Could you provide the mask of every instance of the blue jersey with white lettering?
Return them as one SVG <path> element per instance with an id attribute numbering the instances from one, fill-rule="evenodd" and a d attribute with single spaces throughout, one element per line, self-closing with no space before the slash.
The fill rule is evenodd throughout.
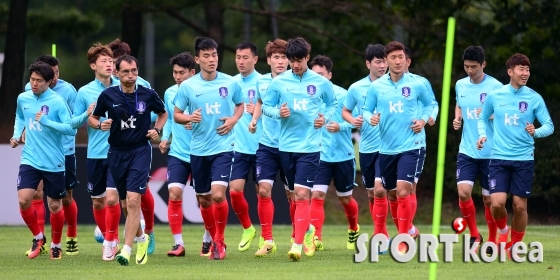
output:
<path id="1" fill-rule="evenodd" d="M 261 116 L 262 124 L 261 134 L 260 136 L 259 143 L 274 148 L 278 148 L 279 146 L 280 129 L 281 123 L 280 119 L 270 117 L 264 114 Z M 264 95 L 266 95 L 269 86 L 273 79 L 271 73 L 267 73 L 259 77 L 257 81 L 257 100 L 262 100 Z"/>
<path id="2" fill-rule="evenodd" d="M 65 172 L 65 157 L 63 145 L 63 135 L 75 136 L 76 131 L 70 124 L 70 109 L 63 98 L 49 88 L 45 92 L 38 96 L 31 91 L 27 91 L 20 94 L 17 99 L 17 103 L 14 134 L 13 138 L 19 140 L 24 128 L 26 132 L 26 141 L 22 153 L 21 164 L 29 165 L 37 169 L 49 172 Z M 44 112 L 39 122 L 35 121 L 35 117 L 38 111 Z"/>
<path id="3" fill-rule="evenodd" d="M 106 114 L 112 121 L 108 140 L 110 147 L 125 149 L 133 149 L 149 143 L 146 133 L 150 130 L 151 122 L 150 112 L 154 112 L 157 114 L 166 113 L 163 102 L 155 91 L 137 84 L 133 93 L 124 93 L 120 86 L 110 87 L 103 91 L 98 97 L 96 106 L 92 115 L 97 116 L 102 116 Z"/>
<path id="4" fill-rule="evenodd" d="M 351 135 L 353 126 L 342 118 L 343 105 L 347 96 L 347 91 L 343 88 L 333 84 L 333 88 L 338 104 L 335 112 L 329 121 L 338 123 L 340 127 L 340 131 L 332 133 L 327 130 L 327 123 L 323 126 L 322 137 L 322 148 L 320 157 L 321 161 L 330 162 L 340 162 L 349 160 L 355 158 L 354 152 L 354 148 Z"/>
<path id="5" fill-rule="evenodd" d="M 101 81 L 96 79 L 85 85 L 78 90 L 78 93 L 74 107 L 72 122 L 73 127 L 79 127 L 88 120 L 87 110 L 90 104 L 96 102 L 100 94 L 106 89 L 107 89 Z M 109 137 L 109 133 L 93 128 L 88 125 L 87 128 L 88 137 L 87 156 L 88 159 L 106 159 L 109 147 L 108 139 Z M 114 79 L 111 79 L 111 86 L 117 86 L 121 83 Z M 100 119 L 100 123 L 107 119 L 107 115 L 103 114 Z"/>
<path id="6" fill-rule="evenodd" d="M 51 89 L 55 92 L 60 95 L 66 102 L 72 113 L 77 93 L 77 92 L 73 85 L 63 80 L 59 79 L 56 85 Z M 65 135 L 63 137 L 63 144 L 65 155 L 71 155 L 75 153 L 75 136 Z M 27 83 L 25 87 L 25 91 L 30 91 L 31 89 L 30 83 Z"/>
<path id="7" fill-rule="evenodd" d="M 280 110 L 278 107 L 285 103 L 290 110 L 290 116 L 281 120 L 279 144 L 279 150 L 284 152 L 301 153 L 321 152 L 321 130 L 314 127 L 315 119 L 319 118 L 319 113 L 323 113 L 326 124 L 334 113 L 337 107 L 338 103 L 332 87 L 332 83 L 322 76 L 308 69 L 307 69 L 301 77 L 288 70 L 274 78 L 270 84 L 266 94 L 263 99 L 263 113 L 274 118 L 280 118 Z M 327 104 L 324 110 L 320 110 L 323 104 Z"/>
<path id="8" fill-rule="evenodd" d="M 491 92 L 487 95 L 478 122 L 478 131 L 480 137 L 487 137 L 489 117 L 493 114 L 494 118 L 493 124 L 494 128 L 493 141 L 491 159 L 512 160 L 534 160 L 534 138 L 541 138 L 551 135 L 554 131 L 553 123 L 543 98 L 538 93 L 526 86 L 515 90 L 509 83 L 498 89 Z M 542 126 L 535 130 L 533 137 L 526 130 L 527 124 L 534 124 L 535 117 Z"/>
<path id="9" fill-rule="evenodd" d="M 217 72 L 216 79 L 209 81 L 204 80 L 200 73 L 181 83 L 177 94 L 174 101 L 175 106 L 182 111 L 187 110 L 192 113 L 199 109 L 202 116 L 200 123 L 193 123 L 191 147 L 191 154 L 198 156 L 206 156 L 213 155 L 224 152 L 233 151 L 234 141 L 233 131 L 227 134 L 222 136 L 217 133 L 217 128 L 223 125 L 224 121 L 219 119 L 226 117 L 233 117 L 236 105 L 241 105 L 243 101 L 239 84 L 234 78 L 224 73 Z"/>
<path id="10" fill-rule="evenodd" d="M 253 115 L 247 112 L 245 108 L 243 114 L 237 123 L 234 128 L 234 138 L 235 140 L 234 151 L 247 154 L 256 154 L 259 139 L 262 131 L 259 129 L 254 133 L 249 133 L 248 127 L 252 119 Z M 244 78 L 241 74 L 234 76 L 234 79 L 238 80 L 241 90 L 244 104 L 256 104 L 257 100 L 257 79 L 261 76 L 256 70 Z M 257 127 L 261 127 L 261 121 L 260 118 L 257 122 Z"/>
<path id="11" fill-rule="evenodd" d="M 351 85 L 344 103 L 344 107 L 349 110 L 357 111 L 359 115 L 362 115 L 362 110 L 371 82 L 370 76 L 368 76 Z M 379 126 L 372 126 L 369 121 L 364 119 L 364 121 L 360 130 L 360 134 L 359 153 L 371 153 L 378 152 L 380 145 Z"/>
<path id="12" fill-rule="evenodd" d="M 168 118 L 163 128 L 162 136 L 161 140 L 168 140 L 171 134 L 172 136 L 172 140 L 170 148 L 169 155 L 177 158 L 185 162 L 190 162 L 190 148 L 192 136 L 192 131 L 185 128 L 184 125 L 174 122 L 173 114 L 175 106 L 173 102 L 180 86 L 176 84 L 167 89 L 164 95 L 164 101 L 166 110 L 168 113 Z M 188 110 L 184 110 L 184 114 L 188 114 Z"/>
<path id="13" fill-rule="evenodd" d="M 386 74 L 372 83 L 369 89 L 363 110 L 363 115 L 364 121 L 369 121 L 375 111 L 380 114 L 380 119 L 379 124 L 381 144 L 379 153 L 391 155 L 425 147 L 425 134 L 420 133 L 416 133 L 410 128 L 413 124 L 413 120 L 421 120 L 427 121 L 432 111 L 432 100 L 430 94 L 424 85 L 413 76 L 408 73 L 404 73 L 400 79 L 396 83 L 392 81 L 389 74 Z"/>
<path id="14" fill-rule="evenodd" d="M 466 77 L 457 81 L 455 88 L 457 105 L 461 110 L 461 116 L 463 120 L 461 142 L 459 148 L 459 152 L 475 159 L 488 159 L 490 158 L 493 135 L 492 119 L 488 121 L 489 128 L 487 131 L 487 141 L 484 145 L 483 149 L 478 150 L 476 144 L 479 137 L 478 132 L 478 119 L 477 110 L 482 107 L 488 93 L 503 86 L 504 85 L 491 76 L 485 75 L 482 81 L 477 84 L 472 84 L 470 77 Z"/>

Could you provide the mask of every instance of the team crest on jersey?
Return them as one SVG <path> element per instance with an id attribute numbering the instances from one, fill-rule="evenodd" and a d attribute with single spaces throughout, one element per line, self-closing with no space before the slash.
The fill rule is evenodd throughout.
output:
<path id="1" fill-rule="evenodd" d="M 484 103 L 487 95 L 487 93 L 481 93 L 480 96 L 480 102 L 483 103 Z"/>
<path id="2" fill-rule="evenodd" d="M 170 175 L 170 171 L 167 171 L 166 178 L 167 181 L 169 181 Z"/>
<path id="3" fill-rule="evenodd" d="M 47 115 L 48 115 L 49 111 L 49 107 L 47 105 L 43 105 L 42 107 L 41 105 L 41 110 L 42 114 Z"/>
<path id="4" fill-rule="evenodd" d="M 93 189 L 93 184 L 90 182 L 88 182 L 87 185 L 88 190 L 90 193 Z"/>
<path id="5" fill-rule="evenodd" d="M 402 90 L 402 95 L 405 97 L 409 97 L 411 93 L 411 89 L 408 87 L 403 87 Z"/>
<path id="6" fill-rule="evenodd" d="M 489 179 L 489 188 L 490 190 L 494 190 L 496 186 L 496 181 L 495 179 L 491 179 L 490 181 Z"/>
<path id="7" fill-rule="evenodd" d="M 21 176 L 18 176 L 17 181 L 17 187 L 19 187 L 21 182 Z"/>
<path id="8" fill-rule="evenodd" d="M 519 102 L 519 109 L 521 113 L 523 113 L 527 111 L 528 107 L 528 103 L 524 101 L 520 101 L 522 102 Z"/>
<path id="9" fill-rule="evenodd" d="M 313 85 L 308 85 L 307 88 L 307 93 L 312 96 L 316 94 L 316 87 Z"/>
<path id="10" fill-rule="evenodd" d="M 460 171 L 461 173 L 460 169 L 457 169 L 456 172 L 456 178 L 459 179 L 460 175 Z"/>
<path id="11" fill-rule="evenodd" d="M 220 87 L 219 89 L 219 93 L 221 97 L 225 99 L 228 95 L 228 91 L 227 87 Z"/>
<path id="12" fill-rule="evenodd" d="M 248 98 L 250 99 L 254 99 L 256 94 L 255 91 L 256 90 L 250 89 L 248 92 Z"/>
<path id="13" fill-rule="evenodd" d="M 261 172 L 261 168 L 262 167 L 258 166 L 256 168 L 256 177 L 259 177 Z"/>
<path id="14" fill-rule="evenodd" d="M 146 103 L 142 101 L 140 102 L 139 102 L 137 106 L 137 110 L 139 114 L 143 114 L 146 110 Z"/>

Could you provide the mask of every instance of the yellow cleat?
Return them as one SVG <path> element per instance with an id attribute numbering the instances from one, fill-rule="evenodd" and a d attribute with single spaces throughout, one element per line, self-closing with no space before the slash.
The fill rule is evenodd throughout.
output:
<path id="1" fill-rule="evenodd" d="M 245 251 L 249 249 L 251 244 L 251 242 L 256 235 L 256 229 L 252 226 L 244 230 L 241 241 L 240 242 L 238 248 L 239 251 Z"/>
<path id="2" fill-rule="evenodd" d="M 137 242 L 136 261 L 137 264 L 146 264 L 148 259 L 148 249 L 150 241 L 150 235 L 146 234 L 144 234 L 145 238 L 145 242 Z"/>
<path id="3" fill-rule="evenodd" d="M 318 251 L 322 251 L 324 250 L 324 246 L 321 240 L 316 236 L 315 235 L 314 240 L 315 250 Z"/>
<path id="4" fill-rule="evenodd" d="M 256 257 L 262 257 L 272 253 L 275 253 L 277 249 L 277 247 L 273 240 L 272 242 L 265 242 L 255 254 Z"/>
<path id="5" fill-rule="evenodd" d="M 314 256 L 315 250 L 315 245 L 314 241 L 315 233 L 315 228 L 311 223 L 308 230 L 305 234 L 304 239 L 304 251 L 305 255 L 310 257 Z"/>
<path id="6" fill-rule="evenodd" d="M 67 237 L 66 242 L 66 249 L 65 254 L 68 255 L 78 255 L 79 251 L 77 240 L 77 237 Z"/>
<path id="7" fill-rule="evenodd" d="M 357 229 L 355 231 L 348 229 L 348 234 L 347 249 L 350 250 L 355 250 L 356 248 L 356 242 L 359 235 L 360 226 L 358 225 Z"/>
<path id="8" fill-rule="evenodd" d="M 294 261 L 298 261 L 301 259 L 302 245 L 293 244 L 289 252 L 288 253 L 289 258 L 293 260 Z"/>

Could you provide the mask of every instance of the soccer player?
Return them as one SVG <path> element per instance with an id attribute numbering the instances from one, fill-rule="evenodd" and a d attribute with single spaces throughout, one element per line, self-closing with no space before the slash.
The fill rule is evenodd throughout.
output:
<path id="1" fill-rule="evenodd" d="M 150 235 L 150 243 L 148 249 L 148 254 L 152 254 L 155 250 L 156 242 L 153 230 L 154 222 L 155 204 L 153 196 L 146 181 L 146 190 L 142 197 L 141 206 L 142 214 L 145 220 L 145 227 L 144 232 Z M 117 59 L 122 56 L 131 54 L 130 46 L 126 43 L 117 38 L 108 44 L 108 47 L 113 51 L 113 62 L 116 63 Z M 137 75 L 136 83 L 145 87 L 151 90 L 151 86 L 149 82 Z M 113 69 L 113 79 L 118 80 L 120 79 L 115 66 Z M 151 113 L 151 121 L 155 122 L 157 118 L 157 114 Z M 124 201 L 122 204 L 125 216 L 127 213 L 126 211 L 127 207 Z"/>
<path id="2" fill-rule="evenodd" d="M 171 232 L 174 238 L 174 245 L 171 250 L 166 254 L 169 256 L 185 256 L 184 242 L 182 236 L 183 213 L 182 206 L 183 191 L 190 180 L 191 175 L 190 154 L 190 147 L 192 135 L 191 130 L 186 129 L 183 125 L 173 122 L 173 114 L 168 113 L 168 118 L 163 129 L 161 141 L 159 145 L 160 150 L 163 154 L 167 151 L 170 137 L 173 136 L 168 155 L 168 189 L 169 193 L 168 210 L 168 219 Z M 170 112 L 174 111 L 174 106 L 173 101 L 176 95 L 180 84 L 188 79 L 195 74 L 195 64 L 194 59 L 191 54 L 187 52 L 183 52 L 171 58 L 169 63 L 172 65 L 173 77 L 176 84 L 168 88 L 164 95 L 164 100 L 166 111 Z M 201 254 L 205 255 L 209 254 L 210 244 L 210 239 L 207 243 L 203 241 L 203 245 Z"/>
<path id="3" fill-rule="evenodd" d="M 234 157 L 230 181 L 230 189 L 231 205 L 241 224 L 244 229 L 241 240 L 238 246 L 238 251 L 245 251 L 249 249 L 252 241 L 256 234 L 256 230 L 253 226 L 249 216 L 249 208 L 243 192 L 245 184 L 249 177 L 249 173 L 252 169 L 253 179 L 256 183 L 256 154 L 260 132 L 250 133 L 247 128 L 251 122 L 255 107 L 257 86 L 257 80 L 261 76 L 255 69 L 255 65 L 258 60 L 257 46 L 251 42 L 245 41 L 237 44 L 235 61 L 237 68 L 240 73 L 234 77 L 238 82 L 242 92 L 243 102 L 246 106 L 243 114 L 233 131 L 235 140 L 234 147 Z"/>
<path id="4" fill-rule="evenodd" d="M 286 71 L 288 63 L 286 56 L 286 49 L 287 41 L 280 39 L 276 39 L 273 41 L 269 41 L 265 47 L 265 51 L 267 58 L 267 62 L 271 68 L 271 72 L 260 76 L 257 82 L 257 102 L 254 109 L 253 118 L 249 126 L 249 131 L 254 134 L 257 130 L 258 120 L 262 117 L 260 132 L 259 145 L 256 154 L 257 167 L 256 168 L 256 179 L 258 182 L 258 203 L 257 207 L 259 218 L 261 225 L 261 235 L 259 239 L 259 248 L 255 254 L 258 257 L 265 256 L 271 253 L 275 253 L 277 248 L 273 238 L 272 227 L 274 212 L 274 205 L 271 197 L 271 193 L 273 185 L 278 173 L 280 172 L 280 177 L 285 187 L 286 193 L 290 207 L 290 215 L 292 223 L 292 244 L 294 237 L 294 223 L 293 216 L 295 208 L 292 191 L 288 188 L 284 173 L 281 164 L 278 147 L 280 132 L 280 120 L 262 114 L 262 96 L 265 95 L 270 84 L 273 79 Z"/>
<path id="5" fill-rule="evenodd" d="M 478 138 L 478 116 L 488 93 L 503 86 L 498 80 L 484 73 L 484 69 L 486 65 L 484 48 L 478 46 L 470 46 L 465 49 L 463 56 L 464 68 L 468 76 L 457 81 L 455 88 L 456 98 L 455 117 L 453 121 L 454 130 L 460 130 L 463 121 L 462 137 L 457 158 L 456 178 L 459 200 L 459 206 L 470 232 L 470 245 L 473 246 L 474 242 L 484 243 L 476 224 L 476 210 L 471 196 L 475 180 L 479 177 L 482 188 L 482 194 L 485 210 L 485 216 L 489 233 L 488 241 L 496 243 L 496 235 L 497 229 L 491 214 L 491 201 L 488 186 L 488 165 L 490 160 L 491 144 L 493 136 L 493 130 L 487 130 L 487 143 L 483 149 L 479 150 L 473 144 Z M 488 247 L 486 254 L 492 254 L 492 248 Z"/>
<path id="6" fill-rule="evenodd" d="M 491 160 L 489 164 L 489 186 L 492 208 L 492 215 L 499 231 L 498 243 L 506 243 L 507 255 L 511 259 L 511 246 L 522 241 L 528 220 L 527 211 L 527 199 L 531 196 L 534 167 L 534 138 L 542 138 L 551 135 L 555 130 L 549 112 L 543 99 L 537 92 L 526 86 L 530 73 L 530 61 L 528 57 L 522 54 L 515 54 L 506 61 L 507 72 L 510 77 L 510 83 L 487 94 L 478 122 L 479 138 L 477 142 L 478 149 L 483 149 L 487 138 L 488 125 L 491 114 L 493 117 L 493 140 L 491 150 Z M 508 193 L 512 193 L 513 207 L 514 213 L 511 228 L 511 243 L 508 243 L 510 229 L 507 225 L 507 212 L 505 206 Z M 542 126 L 535 129 L 534 123 L 536 118 Z"/>
<path id="7" fill-rule="evenodd" d="M 371 125 L 369 121 L 364 121 L 362 114 L 362 109 L 371 83 L 382 77 L 387 72 L 387 65 L 384 53 L 384 46 L 380 44 L 370 44 L 366 47 L 365 54 L 365 62 L 366 66 L 369 70 L 369 75 L 356 82 L 349 87 L 342 112 L 342 117 L 349 123 L 360 130 L 359 158 L 361 169 L 362 182 L 368 193 L 370 214 L 374 225 L 374 234 L 383 233 L 389 238 L 386 227 L 386 220 L 388 209 L 386 193 L 381 183 L 381 173 L 379 167 L 379 150 L 380 144 L 379 127 Z M 356 118 L 353 113 L 356 109 L 359 114 Z M 377 191 L 377 197 L 373 192 Z"/>
<path id="8" fill-rule="evenodd" d="M 315 227 L 316 231 L 314 239 L 315 246 L 317 250 L 324 250 L 322 239 L 322 228 L 325 216 L 324 209 L 324 202 L 326 194 L 332 180 L 333 180 L 340 202 L 343 206 L 348 222 L 348 234 L 347 249 L 351 250 L 355 250 L 355 243 L 359 235 L 358 214 L 358 205 L 351 195 L 355 184 L 355 175 L 356 171 L 355 164 L 354 148 L 351 135 L 352 125 L 342 119 L 342 108 L 347 96 L 347 91 L 339 86 L 333 84 L 332 86 L 338 102 L 338 106 L 329 123 L 323 126 L 322 139 L 321 159 L 313 187 L 311 198 L 310 223 Z M 328 57 L 322 55 L 318 55 L 311 60 L 310 66 L 313 71 L 331 81 L 333 64 L 332 60 Z"/>
<path id="9" fill-rule="evenodd" d="M 117 87 L 109 87 L 99 95 L 95 109 L 89 121 L 90 125 L 104 131 L 111 130 L 108 141 L 110 146 L 107 161 L 121 201 L 126 199 L 127 208 L 125 244 L 123 248 L 116 258 L 120 265 L 128 265 L 132 246 L 135 235 L 138 245 L 136 255 L 136 264 L 146 264 L 148 257 L 148 245 L 150 236 L 142 231 L 140 224 L 140 202 L 142 194 L 146 191 L 146 182 L 149 175 L 152 157 L 152 148 L 147 138 L 157 140 L 166 121 L 167 117 L 163 102 L 155 91 L 136 84 L 136 77 L 138 73 L 137 59 L 131 56 L 125 55 L 117 59 L 116 65 L 121 84 Z M 159 115 L 154 128 L 150 129 L 151 122 L 150 111 Z M 107 114 L 109 121 L 100 122 L 100 117 Z"/>
<path id="10" fill-rule="evenodd" d="M 235 125 L 243 113 L 243 105 L 240 86 L 237 81 L 230 76 L 216 70 L 218 61 L 217 44 L 213 39 L 198 36 L 195 40 L 195 62 L 200 65 L 201 72 L 181 84 L 174 101 L 175 106 L 174 119 L 176 123 L 183 124 L 192 123 L 191 160 L 194 187 L 198 199 L 205 228 L 211 233 L 213 242 L 209 259 L 222 260 L 226 257 L 226 246 L 224 242 L 224 235 L 229 209 L 225 194 L 229 181 L 232 166 L 234 138 L 232 131 Z M 190 114 L 185 116 L 184 112 L 188 110 Z"/>
<path id="11" fill-rule="evenodd" d="M 32 200 L 40 180 L 44 182 L 44 191 L 47 196 L 50 218 L 52 239 L 50 253 L 50 259 L 58 259 L 62 258 L 61 239 L 64 222 L 64 210 L 62 206 L 62 198 L 66 197 L 65 178 L 65 160 L 62 135 L 75 135 L 77 131 L 70 126 L 70 110 L 64 99 L 49 88 L 55 75 L 51 66 L 43 62 L 36 62 L 29 67 L 31 90 L 18 95 L 14 132 L 10 142 L 13 149 L 17 146 L 24 129 L 26 130 L 26 143 L 23 149 L 20 167 L 17 182 L 18 196 L 21 215 L 34 237 L 28 258 L 32 259 L 38 256 L 43 245 L 46 241 L 44 234 L 38 223 L 35 209 L 32 205 Z"/>
<path id="12" fill-rule="evenodd" d="M 63 135 L 63 142 L 65 157 L 65 183 L 67 194 L 62 200 L 65 218 L 67 224 L 66 247 L 65 253 L 68 255 L 75 255 L 79 254 L 77 240 L 77 213 L 78 209 L 75 201 L 72 196 L 75 187 L 77 182 L 76 177 L 75 139 L 75 136 Z M 72 112 L 77 92 L 75 88 L 69 83 L 59 78 L 59 60 L 53 56 L 47 55 L 42 55 L 35 60 L 35 62 L 43 62 L 52 67 L 55 75 L 49 87 L 55 92 L 63 97 Z M 45 221 L 43 182 L 41 181 L 34 195 L 32 204 L 37 214 L 38 221 L 43 233 Z M 27 83 L 25 87 L 25 91 L 31 90 L 31 84 Z M 44 251 L 44 246 L 41 250 Z"/>
<path id="13" fill-rule="evenodd" d="M 87 171 L 87 190 L 92 199 L 94 219 L 104 237 L 102 255 L 102 259 L 106 261 L 112 261 L 120 250 L 118 237 L 121 208 L 117 191 L 107 160 L 109 148 L 109 133 L 89 126 L 87 130 L 88 136 L 88 144 L 86 165 Z M 119 85 L 119 81 L 112 79 L 113 66 L 112 51 L 107 46 L 96 43 L 87 51 L 87 57 L 90 68 L 94 74 L 94 80 L 80 88 L 75 102 L 72 123 L 73 127 L 79 127 L 88 120 L 89 114 L 88 104 L 95 104 L 101 93 L 108 88 Z M 98 120 L 108 126 L 111 122 L 105 114 Z"/>
<path id="14" fill-rule="evenodd" d="M 338 104 L 330 82 L 325 78 L 308 69 L 307 63 L 310 57 L 311 46 L 305 39 L 298 37 L 288 41 L 286 48 L 286 55 L 289 61 L 292 71 L 286 72 L 272 80 L 266 94 L 262 99 L 263 103 L 262 108 L 264 114 L 274 118 L 281 118 L 279 145 L 281 163 L 285 173 L 289 188 L 295 192 L 295 211 L 294 215 L 295 229 L 295 240 L 288 254 L 292 260 L 297 261 L 301 258 L 302 248 L 302 243 L 306 243 L 304 253 L 308 256 L 313 256 L 315 252 L 315 246 L 313 240 L 315 232 L 314 226 L 310 224 L 310 192 L 313 186 L 320 160 L 321 142 L 321 129 L 330 119 L 334 113 Z M 327 106 L 322 110 L 323 105 Z"/>
<path id="15" fill-rule="evenodd" d="M 379 164 L 381 172 L 383 186 L 387 191 L 396 192 L 398 204 L 397 214 L 399 221 L 399 234 L 409 234 L 414 237 L 418 236 L 418 231 L 411 232 L 411 213 L 410 194 L 412 185 L 421 169 L 425 155 L 425 137 L 421 132 L 427 121 L 432 110 L 432 100 L 425 86 L 414 77 L 405 72 L 405 63 L 404 44 L 394 41 L 386 45 L 384 51 L 389 69 L 389 73 L 372 83 L 368 91 L 363 110 L 363 118 L 367 120 L 373 125 L 379 125 L 381 145 L 379 155 Z M 404 253 L 408 250 L 406 243 L 399 243 L 398 248 L 399 252 Z"/>

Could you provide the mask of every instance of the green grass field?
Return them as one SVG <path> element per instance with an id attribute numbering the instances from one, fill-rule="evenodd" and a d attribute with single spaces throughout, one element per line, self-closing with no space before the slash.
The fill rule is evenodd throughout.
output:
<path id="1" fill-rule="evenodd" d="M 101 245 L 94 241 L 92 225 L 79 226 L 79 238 L 80 254 L 76 256 L 63 256 L 62 260 L 51 261 L 46 254 L 30 261 L 24 254 L 31 244 L 31 237 L 27 227 L 0 227 L 0 279 L 7 279 L 186 279 L 354 279 L 428 279 L 429 264 L 419 263 L 415 260 L 404 264 L 398 263 L 388 255 L 380 257 L 380 263 L 365 262 L 360 264 L 353 263 L 354 251 L 346 250 L 346 227 L 338 225 L 327 225 L 322 232 L 326 251 L 316 252 L 314 257 L 302 257 L 301 262 L 293 262 L 287 258 L 291 228 L 287 226 L 275 226 L 274 231 L 278 248 L 277 253 L 265 258 L 255 258 L 254 254 L 258 245 L 258 238 L 253 239 L 251 248 L 245 252 L 238 252 L 237 247 L 241 234 L 241 227 L 237 225 L 228 226 L 226 232 L 226 242 L 229 246 L 225 261 L 212 261 L 199 256 L 200 244 L 203 231 L 203 226 L 184 226 L 184 232 L 187 254 L 185 258 L 169 258 L 166 254 L 173 242 L 168 226 L 156 226 L 155 231 L 157 243 L 156 252 L 149 256 L 148 264 L 141 266 L 133 262 L 127 267 L 121 267 L 115 262 L 105 262 L 101 260 Z M 541 241 L 544 248 L 544 262 L 535 264 L 528 263 L 518 264 L 511 261 L 504 263 L 463 263 L 461 246 L 458 242 L 454 247 L 454 263 L 438 263 L 438 279 L 560 279 L 560 226 L 529 226 L 524 240 L 528 243 L 532 241 Z M 364 224 L 361 231 L 371 233 L 372 228 L 371 224 Z M 427 233 L 431 231 L 431 226 L 419 226 L 420 232 Z M 394 234 L 394 227 L 389 223 L 389 230 Z M 451 233 L 449 229 L 444 228 L 441 233 Z M 485 237 L 487 232 L 481 231 Z M 133 255 L 137 248 L 133 247 Z"/>

